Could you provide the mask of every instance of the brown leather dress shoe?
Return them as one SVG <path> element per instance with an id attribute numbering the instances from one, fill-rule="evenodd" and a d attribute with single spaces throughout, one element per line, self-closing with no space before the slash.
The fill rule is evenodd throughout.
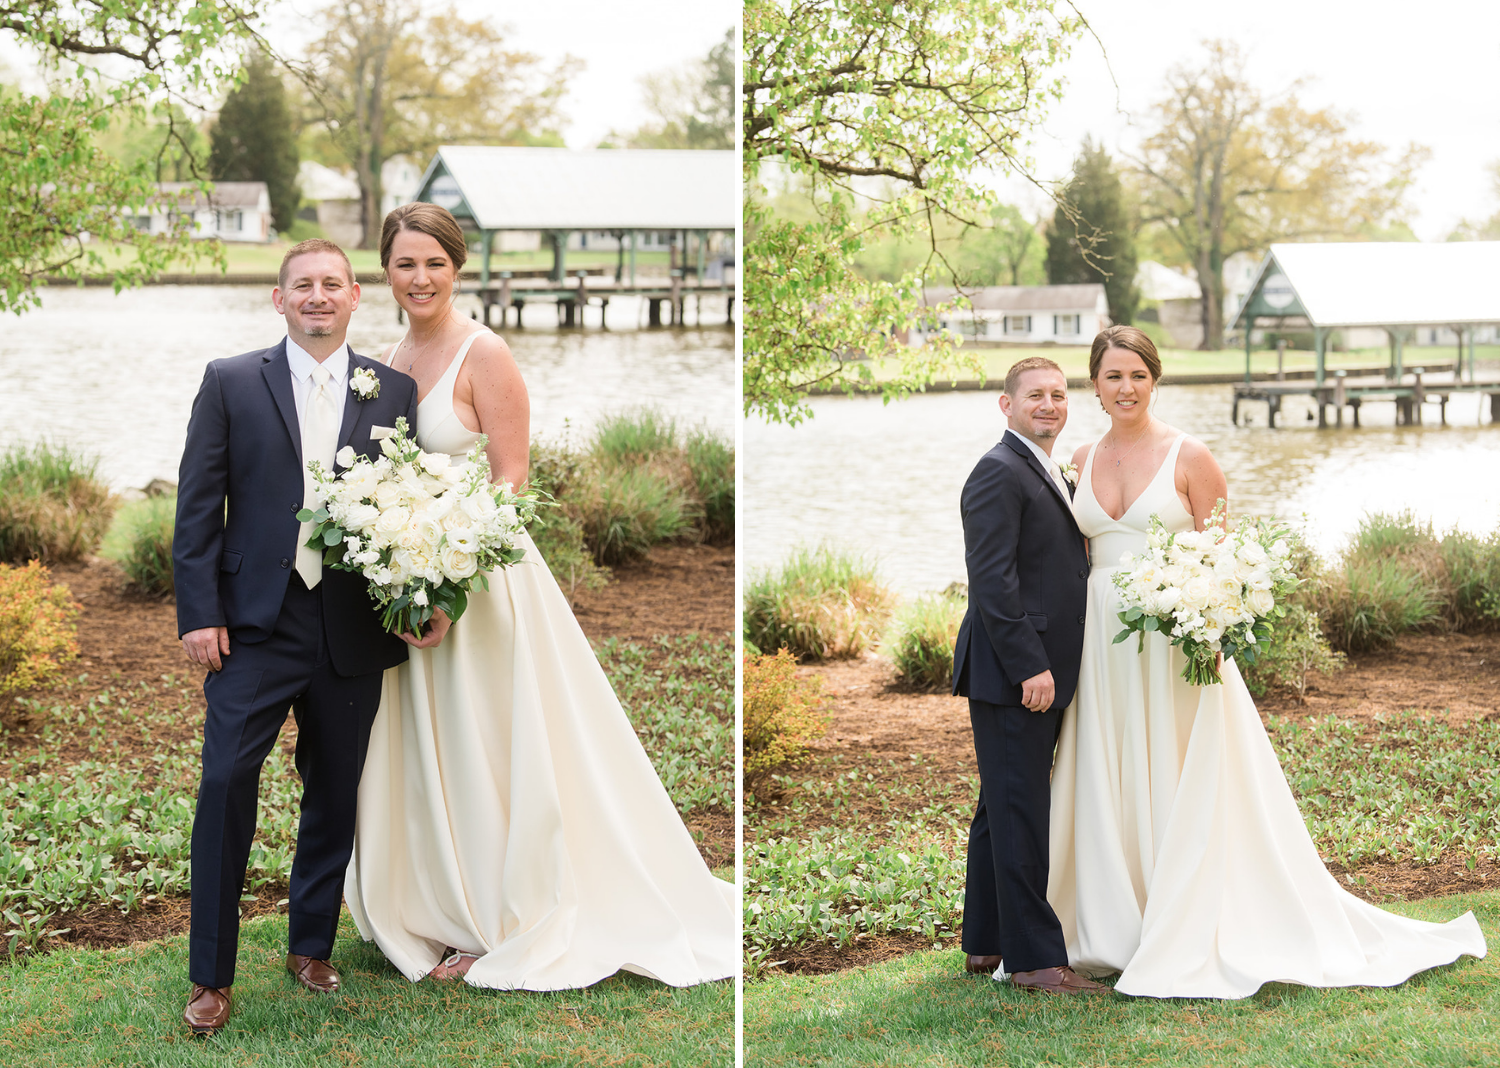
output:
<path id="1" fill-rule="evenodd" d="M 328 961 L 321 960 L 302 955 L 289 953 L 286 959 L 287 970 L 294 976 L 301 985 L 316 993 L 336 993 L 340 987 L 340 976 Z"/>
<path id="2" fill-rule="evenodd" d="M 976 955 L 970 954 L 966 956 L 965 969 L 967 973 L 992 975 L 1002 963 L 1002 957 L 998 955 Z"/>
<path id="3" fill-rule="evenodd" d="M 193 984 L 189 999 L 183 1014 L 184 1021 L 195 1035 L 213 1035 L 226 1025 L 231 1010 L 231 987 L 216 988 Z"/>
<path id="4" fill-rule="evenodd" d="M 1056 967 L 1032 971 L 1012 973 L 1011 980 L 1013 985 L 1026 990 L 1068 995 L 1110 993 L 1110 988 L 1079 975 L 1068 967 Z"/>

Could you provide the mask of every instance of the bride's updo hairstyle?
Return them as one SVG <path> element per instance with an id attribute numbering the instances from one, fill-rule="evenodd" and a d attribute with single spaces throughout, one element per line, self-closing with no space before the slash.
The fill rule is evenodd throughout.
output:
<path id="1" fill-rule="evenodd" d="M 456 275 L 467 259 L 467 243 L 461 227 L 448 210 L 440 206 L 424 202 L 413 202 L 394 208 L 384 219 L 379 246 L 381 269 L 388 269 L 392 245 L 397 233 L 405 230 L 423 233 L 435 239 L 453 263 Z"/>
<path id="2" fill-rule="evenodd" d="M 1153 388 L 1162 377 L 1162 364 L 1155 345 L 1147 335 L 1137 328 L 1126 325 L 1115 325 L 1102 330 L 1093 340 L 1088 368 L 1089 379 L 1097 381 L 1105 352 L 1112 347 L 1127 350 L 1139 355 L 1151 376 Z"/>

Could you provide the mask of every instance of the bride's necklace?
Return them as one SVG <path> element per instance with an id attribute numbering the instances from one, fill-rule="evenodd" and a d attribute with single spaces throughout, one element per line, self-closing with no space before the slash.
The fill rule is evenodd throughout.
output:
<path id="1" fill-rule="evenodd" d="M 1128 449 L 1123 453 L 1119 455 L 1115 461 L 1117 468 L 1121 465 L 1123 459 L 1129 456 L 1144 438 L 1151 427 L 1149 421 Z M 1111 443 L 1110 447 L 1113 452 L 1118 446 Z"/>

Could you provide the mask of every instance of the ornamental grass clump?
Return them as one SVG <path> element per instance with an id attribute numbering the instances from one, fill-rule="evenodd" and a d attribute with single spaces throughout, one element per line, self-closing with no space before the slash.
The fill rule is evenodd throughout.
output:
<path id="1" fill-rule="evenodd" d="M 711 544 L 732 544 L 735 537 L 735 456 L 732 442 L 702 427 L 689 433 L 684 442 L 683 451 L 701 513 L 699 525 L 703 540 Z"/>
<path id="2" fill-rule="evenodd" d="M 1452 595 L 1440 542 L 1429 524 L 1421 524 L 1409 511 L 1392 515 L 1374 514 L 1364 518 L 1337 566 L 1328 570 L 1310 594 L 1310 606 L 1318 612 L 1322 627 L 1333 645 L 1349 653 L 1361 653 L 1389 645 L 1404 633 L 1446 627 Z"/>
<path id="3" fill-rule="evenodd" d="M 694 504 L 678 481 L 650 467 L 622 468 L 604 467 L 596 469 L 591 480 L 570 499 L 596 563 L 603 565 L 614 565 L 644 556 L 653 545 L 681 537 L 690 532 L 699 514 Z"/>
<path id="4" fill-rule="evenodd" d="M 764 651 L 786 649 L 801 660 L 853 658 L 874 647 L 894 605 L 894 596 L 879 580 L 875 565 L 860 556 L 824 546 L 814 549 L 799 546 L 778 570 L 763 573 L 750 582 L 744 593 L 743 614 L 745 639 Z"/>
<path id="5" fill-rule="evenodd" d="M 680 453 L 678 428 L 675 422 L 656 408 L 638 407 L 604 417 L 595 431 L 590 452 L 600 463 L 627 466 L 638 465 L 659 457 Z"/>
<path id="6" fill-rule="evenodd" d="M 75 618 L 79 607 L 70 600 L 68 588 L 52 584 L 48 569 L 34 560 L 21 568 L 0 563 L 0 695 L 42 687 L 55 680 L 64 665 L 78 655 Z"/>
<path id="7" fill-rule="evenodd" d="M 569 447 L 567 427 L 557 440 L 539 440 L 532 443 L 530 451 L 529 484 L 552 502 L 538 508 L 529 530 L 538 551 L 570 601 L 580 589 L 591 590 L 602 588 L 609 580 L 609 569 L 598 564 L 587 542 L 582 522 L 569 503 L 585 472 L 586 457 Z"/>
<path id="8" fill-rule="evenodd" d="M 807 757 L 809 743 L 826 731 L 827 721 L 822 712 L 821 680 L 814 678 L 798 678 L 796 674 L 797 660 L 787 649 L 782 649 L 773 654 L 745 656 L 743 662 L 742 735 L 743 773 L 747 793 L 776 773 L 799 763 Z"/>
<path id="9" fill-rule="evenodd" d="M 899 677 L 908 684 L 925 690 L 946 692 L 952 686 L 953 654 L 958 631 L 967 609 L 966 596 L 944 592 L 924 595 L 898 612 L 887 646 L 888 654 L 894 663 Z"/>
<path id="10" fill-rule="evenodd" d="M 175 593 L 172 560 L 172 548 L 176 506 L 176 495 L 152 497 L 129 503 L 121 508 L 101 550 L 102 554 L 118 562 L 131 585 L 148 594 L 170 597 Z"/>
<path id="11" fill-rule="evenodd" d="M 97 460 L 61 446 L 39 444 L 32 447 L 14 446 L 0 456 L 0 561 L 18 565 L 34 558 L 50 564 L 74 561 L 95 552 L 109 527 L 116 503 L 106 484 L 97 477 Z"/>

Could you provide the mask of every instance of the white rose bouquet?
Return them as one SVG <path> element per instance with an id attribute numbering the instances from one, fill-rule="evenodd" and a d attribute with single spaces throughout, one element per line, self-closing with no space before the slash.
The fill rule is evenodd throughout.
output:
<path id="1" fill-rule="evenodd" d="M 488 590 L 486 572 L 518 563 L 526 552 L 516 539 L 534 515 L 538 497 L 533 493 L 514 493 L 509 484 L 492 485 L 483 437 L 459 464 L 444 453 L 426 453 L 411 439 L 404 417 L 381 441 L 381 457 L 371 462 L 346 446 L 335 459 L 345 470 L 336 477 L 315 460 L 308 463 L 324 501 L 317 509 L 302 508 L 296 518 L 316 524 L 308 547 L 324 549 L 324 566 L 364 574 L 372 597 L 382 608 L 386 631 L 419 634 L 438 608 L 456 622 L 467 608 L 468 591 L 476 586 Z"/>
<path id="2" fill-rule="evenodd" d="M 1221 683 L 1218 654 L 1238 658 L 1247 666 L 1255 661 L 1262 645 L 1269 640 L 1275 621 L 1285 614 L 1284 599 L 1300 585 L 1291 564 L 1287 527 L 1258 519 L 1225 532 L 1225 503 L 1221 500 L 1203 531 L 1167 533 L 1158 516 L 1151 516 L 1147 550 L 1139 555 L 1123 553 L 1120 567 L 1112 576 L 1126 609 L 1118 614 L 1125 628 L 1113 639 L 1117 644 L 1134 632 L 1143 646 L 1145 632 L 1167 633 L 1188 658 L 1182 677 L 1196 686 Z"/>

